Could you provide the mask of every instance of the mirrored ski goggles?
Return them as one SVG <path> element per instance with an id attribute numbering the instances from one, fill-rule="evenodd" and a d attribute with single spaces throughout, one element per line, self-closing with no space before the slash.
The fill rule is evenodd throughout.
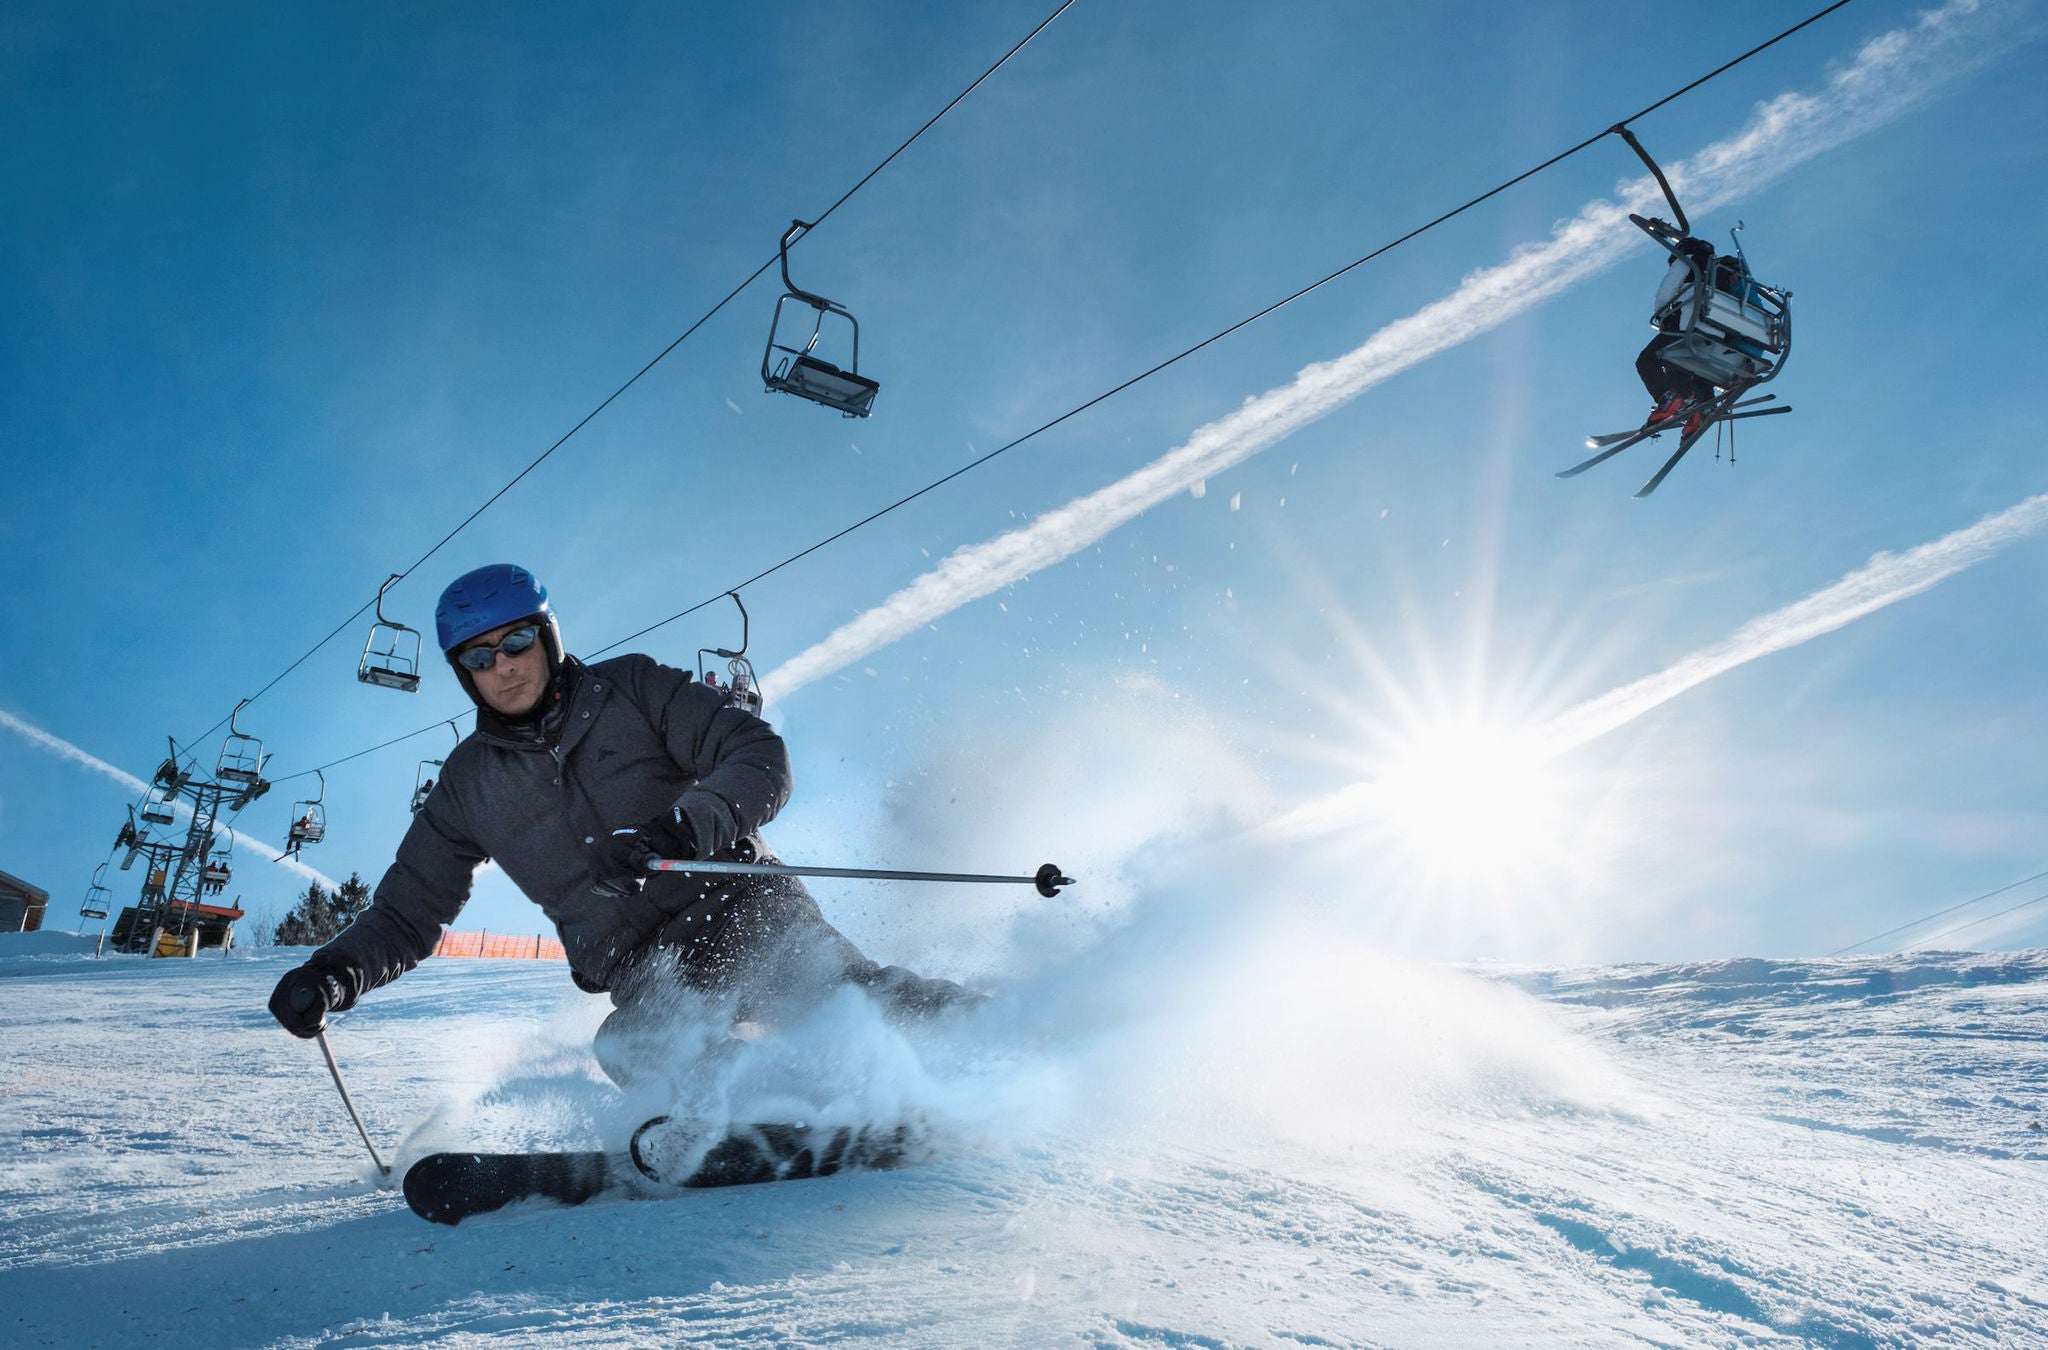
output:
<path id="1" fill-rule="evenodd" d="M 490 669 L 495 665 L 498 655 L 517 656 L 529 650 L 539 638 L 538 625 L 527 625 L 511 630 L 496 645 L 482 645 L 465 649 L 456 654 L 454 658 L 462 667 L 473 672 L 482 672 Z"/>

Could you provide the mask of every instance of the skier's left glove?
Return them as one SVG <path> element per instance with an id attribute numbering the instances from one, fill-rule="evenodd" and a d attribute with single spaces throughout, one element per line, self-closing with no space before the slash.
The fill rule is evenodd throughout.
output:
<path id="1" fill-rule="evenodd" d="M 620 893 L 636 892 L 648 877 L 647 862 L 652 859 L 687 861 L 699 858 L 699 850 L 693 828 L 678 808 L 671 808 L 643 825 L 613 831 L 602 843 L 597 878 L 598 886 Z"/>

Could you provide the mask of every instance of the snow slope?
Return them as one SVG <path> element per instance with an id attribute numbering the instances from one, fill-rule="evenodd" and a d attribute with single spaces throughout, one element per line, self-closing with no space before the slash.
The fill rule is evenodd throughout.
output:
<path id="1" fill-rule="evenodd" d="M 13 1345 L 905 1345 L 1094 1346 L 2048 1344 L 2048 1280 L 2039 1246 L 2047 1200 L 2048 952 L 1563 970 L 1445 970 L 1398 963 L 1321 934 L 1239 950 L 1170 981 L 1129 951 L 1103 964 L 1140 973 L 1121 983 L 1079 966 L 1020 985 L 962 1024 L 906 1039 L 848 997 L 781 1041 L 754 1046 L 711 1087 L 738 1114 L 795 1091 L 835 1109 L 917 1109 L 942 1126 L 951 1155 L 914 1170 L 565 1209 L 528 1206 L 450 1229 L 423 1224 L 374 1179 L 314 1048 L 279 1033 L 262 1008 L 272 982 L 302 953 L 276 951 L 154 963 L 0 940 L 0 1328 Z M 439 1143 L 601 1143 L 641 1108 L 600 1085 L 585 1044 L 603 1009 L 550 964 L 433 960 L 338 1023 L 332 1039 L 380 1149 L 409 1158 Z"/>

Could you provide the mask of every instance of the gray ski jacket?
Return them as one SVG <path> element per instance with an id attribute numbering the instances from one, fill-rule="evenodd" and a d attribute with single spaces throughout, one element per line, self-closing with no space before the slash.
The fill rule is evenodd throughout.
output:
<path id="1" fill-rule="evenodd" d="M 573 979 L 586 991 L 601 992 L 657 934 L 671 944 L 680 935 L 712 935 L 728 899 L 721 878 L 658 874 L 639 893 L 622 895 L 594 885 L 603 843 L 610 831 L 644 823 L 673 805 L 688 820 L 703 857 L 739 857 L 742 840 L 759 856 L 769 856 L 756 833 L 787 801 L 792 780 L 786 746 L 770 726 L 681 671 L 635 653 L 588 666 L 567 658 L 554 708 L 536 725 L 510 724 L 482 710 L 476 730 L 454 749 L 366 908 L 345 931 L 314 955 L 311 962 L 338 975 L 353 998 L 399 977 L 429 955 L 469 897 L 475 871 L 490 858 L 552 921 L 566 949 Z"/>

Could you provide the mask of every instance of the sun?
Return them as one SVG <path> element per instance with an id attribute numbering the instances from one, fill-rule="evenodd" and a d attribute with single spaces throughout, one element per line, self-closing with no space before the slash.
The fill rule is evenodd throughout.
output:
<path id="1" fill-rule="evenodd" d="M 1551 748 L 1533 729 L 1481 718 L 1454 718 L 1410 726 L 1391 741 L 1358 795 L 1366 829 L 1380 846 L 1393 850 L 1409 871 L 1440 888 L 1500 891 L 1553 869 L 1566 853 L 1573 830 L 1568 810 L 1569 784 Z"/>

